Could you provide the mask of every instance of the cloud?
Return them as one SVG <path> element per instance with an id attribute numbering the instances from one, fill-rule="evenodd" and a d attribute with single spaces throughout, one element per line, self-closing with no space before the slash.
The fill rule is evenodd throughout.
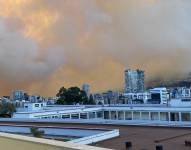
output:
<path id="1" fill-rule="evenodd" d="M 41 80 L 54 73 L 55 70 L 64 63 L 63 47 L 54 47 L 52 50 L 50 46 L 46 51 L 47 51 L 46 56 L 41 57 L 40 52 L 40 48 L 36 42 L 35 41 L 25 37 L 19 32 L 9 30 L 3 20 L 0 20 L 0 70 L 1 81 L 2 79 L 4 84 L 3 85 L 5 89 L 8 85 L 11 88 L 15 88 L 28 85 L 29 84 L 33 82 Z M 59 54 L 62 53 L 61 55 Z"/>
<path id="2" fill-rule="evenodd" d="M 13 88 L 23 88 L 33 93 L 39 92 L 48 95 L 53 95 L 60 86 L 64 85 L 68 86 L 88 82 L 92 85 L 94 91 L 98 91 L 108 89 L 119 89 L 123 88 L 123 70 L 126 68 L 140 68 L 146 70 L 146 77 L 147 81 L 159 78 L 166 80 L 176 77 L 180 77 L 191 70 L 190 63 L 191 45 L 190 41 L 191 33 L 191 22 L 190 18 L 191 12 L 191 2 L 188 0 L 131 0 L 77 0 L 53 0 L 6 0 L 8 1 L 0 0 L 0 48 L 0 68 L 2 79 L 1 84 L 7 91 Z"/>

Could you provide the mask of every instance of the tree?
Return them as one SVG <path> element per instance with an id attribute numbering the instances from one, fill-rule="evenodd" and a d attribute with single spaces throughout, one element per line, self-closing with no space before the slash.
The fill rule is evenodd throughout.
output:
<path id="1" fill-rule="evenodd" d="M 86 100 L 84 104 L 93 105 L 97 104 L 95 102 L 92 94 L 91 93 L 87 102 Z"/>
<path id="2" fill-rule="evenodd" d="M 65 105 L 69 105 L 76 104 L 78 103 L 83 104 L 88 101 L 88 98 L 85 92 L 86 91 L 84 91 L 77 87 L 71 87 L 67 89 L 63 87 L 62 87 L 57 94 L 57 95 L 59 98 L 56 103 L 58 104 Z"/>
<path id="3" fill-rule="evenodd" d="M 16 113 L 16 109 L 14 104 L 10 103 L 8 103 L 7 106 L 7 114 L 10 114 L 12 116 L 15 111 Z"/>
<path id="4" fill-rule="evenodd" d="M 0 115 L 3 116 L 10 116 L 11 117 L 12 116 L 15 111 L 16 113 L 16 109 L 14 104 L 7 102 L 2 102 L 4 103 L 0 103 Z"/>
<path id="5" fill-rule="evenodd" d="M 38 138 L 42 138 L 44 134 L 44 131 L 43 130 L 39 130 L 37 127 L 33 127 L 29 129 L 31 130 L 30 131 L 33 136 Z"/>
<path id="6" fill-rule="evenodd" d="M 64 97 L 65 94 L 67 90 L 65 87 L 61 87 L 59 91 L 56 96 L 59 97 Z"/>

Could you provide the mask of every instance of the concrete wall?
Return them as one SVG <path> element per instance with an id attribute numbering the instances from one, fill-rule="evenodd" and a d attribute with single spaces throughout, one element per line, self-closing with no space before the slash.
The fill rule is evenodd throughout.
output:
<path id="1" fill-rule="evenodd" d="M 94 147 L 90 146 L 82 145 L 71 143 L 67 143 L 58 141 L 42 139 L 30 137 L 23 136 L 10 134 L 2 133 L 0 133 L 0 149 L 9 150 L 91 150 L 109 150 L 109 149 Z"/>
<path id="2" fill-rule="evenodd" d="M 69 136 L 80 137 L 85 137 L 94 135 L 102 133 L 107 132 L 107 131 L 96 129 L 98 130 L 89 129 L 85 130 L 87 129 L 73 128 L 58 128 L 52 127 L 48 126 L 50 127 L 38 127 L 38 129 L 44 131 L 45 133 L 45 135 L 63 136 L 67 136 L 71 137 Z M 29 134 L 31 133 L 30 131 L 30 127 L 32 126 L 1 126 L 0 124 L 0 131 L 8 133 L 22 133 Z"/>
<path id="3" fill-rule="evenodd" d="M 71 140 L 73 141 L 69 141 L 69 143 L 73 143 L 86 144 L 90 144 L 105 140 L 110 139 L 116 137 L 120 136 L 119 135 L 119 130 L 112 130 L 114 131 L 110 131 L 94 135 L 82 138 Z"/>
<path id="4" fill-rule="evenodd" d="M 2 137 L 0 137 L 0 143 L 1 147 L 5 150 L 75 150 L 73 149 L 61 147 L 52 146 L 44 144 L 38 144 L 30 142 L 25 141 L 21 141 L 13 139 L 6 138 Z"/>

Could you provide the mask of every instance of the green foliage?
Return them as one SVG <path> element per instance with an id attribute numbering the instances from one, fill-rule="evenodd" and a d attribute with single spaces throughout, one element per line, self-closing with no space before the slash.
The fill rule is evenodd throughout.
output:
<path id="1" fill-rule="evenodd" d="M 88 102 L 88 98 L 85 92 L 86 91 L 84 91 L 77 87 L 71 87 L 67 89 L 63 87 L 59 90 L 59 91 L 57 95 L 59 98 L 57 102 L 57 104 L 64 105 L 70 105 L 79 103 L 80 104 L 86 104 Z"/>
<path id="2" fill-rule="evenodd" d="M 33 127 L 29 129 L 31 130 L 30 131 L 33 136 L 38 138 L 42 138 L 44 134 L 44 131 L 43 130 L 39 130 L 37 127 Z"/>
<path id="3" fill-rule="evenodd" d="M 3 115 L 7 115 L 5 114 L 12 116 L 13 113 L 16 112 L 16 109 L 14 104 L 10 103 L 0 103 L 0 115 L 2 116 Z"/>

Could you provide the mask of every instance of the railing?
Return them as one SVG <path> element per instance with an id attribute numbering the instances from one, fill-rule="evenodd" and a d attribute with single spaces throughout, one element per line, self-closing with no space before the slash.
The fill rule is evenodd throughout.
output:
<path id="1" fill-rule="evenodd" d="M 11 134 L 4 133 L 0 133 L 0 140 L 1 148 L 5 150 L 43 150 L 81 150 L 108 150 L 110 149 L 94 147 L 85 145 L 78 144 L 65 142 L 51 140 L 36 138 L 24 136 Z"/>
<path id="2" fill-rule="evenodd" d="M 119 130 L 117 129 L 110 131 L 94 135 L 86 137 L 73 140 L 68 142 L 68 143 L 72 143 L 87 144 L 91 144 L 101 141 L 109 139 L 116 137 L 120 136 L 119 135 Z"/>

